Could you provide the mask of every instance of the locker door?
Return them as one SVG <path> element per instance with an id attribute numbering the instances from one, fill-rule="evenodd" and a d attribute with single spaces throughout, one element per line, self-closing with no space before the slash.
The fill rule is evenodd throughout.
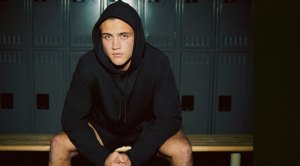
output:
<path id="1" fill-rule="evenodd" d="M 175 46 L 176 28 L 176 1 L 172 0 L 162 0 L 158 1 L 152 0 L 154 1 L 145 0 L 144 16 L 146 40 L 152 45 L 162 49 L 165 48 L 174 48 Z"/>
<path id="2" fill-rule="evenodd" d="M 248 87 L 251 83 L 251 80 L 249 80 L 248 67 L 249 56 L 247 52 L 222 52 L 218 54 L 218 65 L 217 78 L 218 82 L 217 87 L 217 96 L 215 96 L 217 108 L 216 107 L 215 128 L 215 133 L 225 133 L 238 134 L 245 133 L 245 123 L 249 117 L 247 117 L 249 109 L 249 96 Z"/>
<path id="3" fill-rule="evenodd" d="M 64 36 L 64 22 L 63 5 L 63 1 L 59 0 L 55 0 L 39 1 L 33 0 L 32 3 L 32 26 L 33 32 L 32 30 L 33 35 L 32 44 L 36 47 L 61 47 L 63 46 Z"/>
<path id="4" fill-rule="evenodd" d="M 251 19 L 251 14 L 252 0 L 220 0 L 221 2 L 219 21 L 219 48 L 248 48 L 250 43 Z"/>
<path id="5" fill-rule="evenodd" d="M 192 134 L 207 133 L 209 132 L 210 114 L 209 115 L 210 105 L 211 91 L 212 85 L 211 87 L 212 66 L 213 57 L 212 59 L 212 53 L 208 52 L 192 51 L 185 51 L 180 54 L 181 60 L 180 91 L 182 96 L 181 100 L 183 112 L 183 127 L 186 133 Z"/>
<path id="6" fill-rule="evenodd" d="M 214 30 L 214 11 L 213 7 L 214 1 L 212 0 L 202 0 L 186 1 L 184 0 L 182 5 L 182 10 L 181 31 L 181 47 L 184 48 L 212 48 L 213 44 Z"/>
<path id="7" fill-rule="evenodd" d="M 92 37 L 92 30 L 94 26 L 100 15 L 100 1 L 92 0 L 87 0 L 83 1 L 70 1 L 69 5 L 69 9 L 70 33 L 70 46 L 73 48 L 83 48 L 90 48 L 93 46 Z"/>
<path id="8" fill-rule="evenodd" d="M 0 53 L 0 133 L 15 133 L 13 132 L 21 133 L 25 133 L 29 131 L 28 115 L 28 71 L 27 60 L 26 58 L 27 56 L 25 51 L 9 51 L 1 50 Z"/>
<path id="9" fill-rule="evenodd" d="M 251 76 L 252 63 L 251 46 L 251 14 L 252 0 L 218 0 L 219 11 L 217 27 L 218 44 L 216 54 L 217 58 L 216 73 L 216 92 L 214 97 L 214 112 L 215 116 L 214 118 L 213 129 L 215 133 L 248 133 L 250 129 L 248 129 L 251 117 L 250 111 L 251 107 L 250 107 L 252 83 Z"/>
<path id="10" fill-rule="evenodd" d="M 127 3 L 131 6 L 137 11 L 138 11 L 138 6 L 139 0 L 121 0 L 126 3 Z M 105 7 L 106 7 L 111 4 L 118 1 L 119 0 L 107 0 L 107 3 Z"/>
<path id="11" fill-rule="evenodd" d="M 0 19 L 1 24 L 0 29 L 0 47 L 12 46 L 16 46 L 20 47 L 21 46 L 26 46 L 26 24 L 27 26 L 26 17 L 25 2 L 22 0 L 8 0 L 4 1 L 0 1 L 0 12 L 1 10 Z"/>
<path id="12" fill-rule="evenodd" d="M 61 126 L 60 119 L 64 101 L 65 95 L 63 87 L 64 85 L 64 59 L 62 51 L 33 51 L 34 67 L 34 81 L 35 115 L 35 128 L 37 133 L 55 133 L 61 130 Z"/>

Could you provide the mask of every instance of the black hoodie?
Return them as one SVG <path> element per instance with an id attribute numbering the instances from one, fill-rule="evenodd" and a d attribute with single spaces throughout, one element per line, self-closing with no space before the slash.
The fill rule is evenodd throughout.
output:
<path id="1" fill-rule="evenodd" d="M 178 92 L 175 81 L 168 59 L 163 53 L 147 44 L 145 40 L 142 24 L 138 14 L 129 4 L 119 1 L 112 4 L 106 8 L 95 25 L 92 33 L 94 49 L 90 51 L 81 57 L 75 70 L 65 102 L 64 109 L 62 115 L 62 127 L 78 150 L 81 154 L 97 165 L 103 165 L 106 158 L 113 150 L 99 144 L 92 129 L 89 127 L 88 122 L 93 125 L 101 137 L 101 128 L 124 137 L 129 133 L 134 133 L 138 135 L 138 139 L 133 143 L 129 145 L 133 147 L 127 153 L 133 166 L 141 165 L 157 152 L 158 148 L 171 136 L 175 134 L 180 128 L 181 124 L 181 115 Z M 127 71 L 119 71 L 110 61 L 104 53 L 100 37 L 99 25 L 104 21 L 112 17 L 117 18 L 122 20 L 129 24 L 134 30 L 134 44 L 133 53 L 130 66 Z"/>

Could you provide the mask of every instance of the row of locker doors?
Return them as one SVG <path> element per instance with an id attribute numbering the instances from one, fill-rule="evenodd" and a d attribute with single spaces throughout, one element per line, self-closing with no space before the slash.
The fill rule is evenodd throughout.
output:
<path id="1" fill-rule="evenodd" d="M 251 124 L 251 111 L 250 99 L 248 99 L 250 82 L 247 69 L 248 65 L 247 58 L 248 54 L 244 52 L 223 52 L 219 54 L 217 75 L 214 75 L 214 66 L 212 53 L 208 52 L 190 51 L 181 52 L 179 56 L 181 60 L 174 59 L 174 52 L 165 52 L 170 58 L 172 67 L 178 82 L 181 97 L 185 130 L 190 133 L 208 133 L 212 132 L 219 133 L 245 133 L 247 123 Z M 60 116 L 65 95 L 66 89 L 68 88 L 67 71 L 73 72 L 78 59 L 85 51 L 77 51 L 70 53 L 69 66 L 67 70 L 68 62 L 64 57 L 67 57 L 63 51 L 33 51 L 32 63 L 27 63 L 29 55 L 25 52 L 7 51 L 0 51 L 1 64 L 0 71 L 1 80 L 0 84 L 1 88 L 0 132 L 27 132 L 34 128 L 34 132 L 56 132 L 60 127 Z M 214 86 L 215 76 L 218 80 L 217 85 Z"/>
<path id="2" fill-rule="evenodd" d="M 141 1 L 137 0 L 124 0 L 137 9 L 142 19 L 145 29 L 145 34 L 148 41 L 154 45 L 161 48 L 204 49 L 245 49 L 249 48 L 251 29 L 251 0 L 145 0 Z M 98 0 L 11 0 L 7 1 L 0 1 L 0 6 L 1 14 L 0 19 L 4 26 L 1 26 L 0 37 L 0 46 L 28 47 L 38 48 L 42 47 L 47 48 L 61 48 L 65 47 L 76 48 L 88 48 L 92 47 L 91 32 L 93 26 L 100 14 L 106 6 L 114 2 L 115 0 L 102 1 Z"/>
<path id="3" fill-rule="evenodd" d="M 183 113 L 183 128 L 188 133 L 251 133 L 251 61 L 250 28 L 251 2 L 246 0 L 240 1 L 199 0 L 195 1 L 166 0 L 154 1 L 147 0 L 141 1 L 133 0 L 127 2 L 137 9 L 143 20 L 147 41 L 164 51 L 168 55 L 180 90 Z M 91 39 L 91 29 L 104 7 L 114 1 L 85 0 L 81 1 L 66 1 L 57 0 L 37 1 L 25 0 L 23 1 L 0 1 L 0 7 L 4 14 L 0 17 L 2 22 L 8 22 L 0 28 L 0 132 L 20 132 L 51 133 L 60 131 L 60 117 L 65 96 L 70 80 L 78 59 L 82 55 L 92 46 Z"/>

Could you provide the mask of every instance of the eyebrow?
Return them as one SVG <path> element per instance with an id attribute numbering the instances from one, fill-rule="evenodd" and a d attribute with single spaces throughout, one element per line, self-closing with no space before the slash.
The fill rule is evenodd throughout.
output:
<path id="1" fill-rule="evenodd" d="M 127 32 L 122 32 L 117 35 L 120 35 L 129 34 L 129 35 L 133 33 Z M 101 33 L 101 35 L 113 35 L 110 33 L 108 33 L 104 32 L 106 33 Z"/>
<path id="2" fill-rule="evenodd" d="M 101 33 L 101 35 L 111 35 L 113 34 L 107 33 Z"/>

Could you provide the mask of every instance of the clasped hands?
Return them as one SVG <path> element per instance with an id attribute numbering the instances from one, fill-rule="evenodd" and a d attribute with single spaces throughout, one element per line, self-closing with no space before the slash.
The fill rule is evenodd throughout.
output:
<path id="1" fill-rule="evenodd" d="M 105 162 L 105 166 L 131 166 L 131 162 L 128 156 L 124 153 L 120 153 L 116 151 L 112 152 L 106 159 Z"/>

